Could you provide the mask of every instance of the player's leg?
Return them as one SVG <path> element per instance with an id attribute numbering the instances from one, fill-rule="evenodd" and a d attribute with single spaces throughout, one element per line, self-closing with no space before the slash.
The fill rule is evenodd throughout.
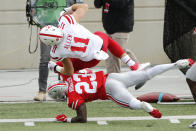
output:
<path id="1" fill-rule="evenodd" d="M 181 63 L 172 63 L 170 64 L 166 64 L 158 65 L 148 69 L 145 71 L 134 71 L 134 72 L 132 71 L 120 73 L 113 73 L 109 74 L 108 78 L 109 77 L 120 81 L 126 85 L 126 87 L 128 87 L 139 84 L 140 83 L 142 83 L 154 77 L 171 69 L 174 68 L 178 67 L 182 65 Z"/>
<path id="2" fill-rule="evenodd" d="M 159 118 L 161 117 L 161 113 L 150 105 L 149 103 L 143 102 L 142 102 L 138 100 L 127 90 L 126 86 L 122 82 L 112 78 L 107 77 L 109 78 L 106 79 L 106 83 L 105 85 L 106 89 L 106 93 L 110 100 L 114 101 L 114 102 L 123 107 L 127 107 L 131 109 L 142 109 L 144 110 L 154 117 Z"/>
<path id="3" fill-rule="evenodd" d="M 196 103 L 196 64 L 195 64 L 187 71 L 186 76 L 186 80 L 188 84 L 191 91 L 193 97 Z"/>
<path id="4" fill-rule="evenodd" d="M 106 52 L 107 52 L 108 49 L 112 54 L 113 55 L 118 58 L 122 60 L 121 61 L 129 66 L 131 70 L 136 70 L 140 69 L 141 70 L 151 65 L 148 63 L 144 65 L 140 64 L 142 65 L 140 67 L 139 64 L 132 60 L 125 52 L 119 44 L 107 35 L 105 33 L 101 32 L 95 32 L 94 34 L 98 35 L 99 37 L 103 39 L 103 46 L 102 50 Z"/>
<path id="5" fill-rule="evenodd" d="M 40 46 L 40 56 L 39 71 L 39 77 L 38 81 L 39 87 L 39 92 L 34 98 L 34 100 L 38 101 L 42 101 L 46 100 L 46 94 L 45 96 L 47 86 L 48 72 L 49 72 L 48 69 L 48 63 L 50 59 L 50 46 L 47 46 L 41 43 Z"/>

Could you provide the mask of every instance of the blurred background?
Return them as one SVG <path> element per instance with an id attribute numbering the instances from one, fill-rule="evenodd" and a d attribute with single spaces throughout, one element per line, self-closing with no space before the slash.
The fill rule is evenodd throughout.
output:
<path id="1" fill-rule="evenodd" d="M 29 54 L 29 43 L 31 52 L 36 49 L 37 41 L 37 27 L 35 26 L 32 27 L 32 37 L 31 34 L 31 29 L 28 24 L 25 11 L 26 5 L 26 0 L 2 0 L 0 6 L 0 61 L 0 69 L 37 69 L 39 65 L 40 53 L 40 44 L 38 44 L 38 47 L 35 53 Z M 132 50 L 141 62 L 145 62 L 149 61 L 153 64 L 159 64 L 166 63 L 170 62 L 163 50 L 163 32 L 165 0 L 135 0 L 135 19 L 134 32 L 130 33 L 129 44 L 126 45 L 126 47 Z M 87 3 L 89 6 L 89 10 L 86 16 L 79 22 L 93 32 L 100 30 L 100 31 L 104 31 L 101 20 L 101 9 L 95 9 L 93 2 L 93 0 L 84 0 L 84 3 Z M 104 66 L 104 62 L 102 62 L 97 66 Z M 29 42 L 31 37 L 31 43 Z"/>

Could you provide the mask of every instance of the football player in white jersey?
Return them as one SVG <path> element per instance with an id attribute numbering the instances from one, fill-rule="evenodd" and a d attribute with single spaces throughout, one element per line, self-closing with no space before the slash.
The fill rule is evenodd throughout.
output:
<path id="1" fill-rule="evenodd" d="M 70 76 L 66 76 L 61 74 L 62 78 L 62 81 L 57 81 L 53 82 L 48 86 L 47 91 L 49 96 L 54 99 L 66 101 L 68 106 L 76 111 L 77 116 L 73 118 L 67 118 L 67 116 L 63 114 L 57 115 L 56 120 L 64 122 L 70 122 L 74 123 L 78 122 L 82 123 L 87 122 L 87 117 L 86 102 L 90 102 L 95 100 L 100 99 L 104 100 L 109 99 L 119 105 L 128 109 L 136 109 L 134 110 L 142 109 L 148 113 L 153 117 L 157 118 L 161 118 L 162 114 L 157 109 L 152 107 L 149 103 L 140 101 L 135 98 L 135 97 L 126 89 L 130 87 L 149 80 L 156 76 L 173 68 L 177 68 L 182 69 L 190 66 L 195 62 L 190 59 L 186 59 L 182 60 L 178 60 L 176 63 L 157 65 L 144 71 L 131 71 L 119 73 L 110 73 L 104 75 L 103 71 L 95 72 L 85 71 L 88 73 L 82 72 L 75 73 Z M 55 65 L 58 66 L 60 65 Z"/>
<path id="2" fill-rule="evenodd" d="M 56 70 L 66 75 L 72 75 L 74 71 L 76 71 L 85 68 L 89 68 L 97 65 L 100 60 L 104 60 L 108 58 L 107 50 L 109 50 L 112 54 L 120 59 L 129 66 L 131 70 L 140 70 L 150 65 L 150 63 L 142 64 L 137 63 L 132 60 L 125 52 L 118 43 L 113 40 L 108 36 L 104 33 L 99 31 L 92 33 L 83 26 L 79 24 L 79 20 L 85 15 L 88 9 L 88 4 L 75 4 L 70 7 L 64 9 L 67 11 L 62 12 L 59 19 L 58 18 L 59 23 L 58 28 L 50 25 L 43 27 L 40 31 L 39 35 L 40 39 L 43 43 L 47 45 L 52 46 L 50 54 L 53 59 L 58 61 L 62 61 L 63 65 L 63 68 L 56 68 Z M 51 68 L 54 65 L 50 64 Z"/>

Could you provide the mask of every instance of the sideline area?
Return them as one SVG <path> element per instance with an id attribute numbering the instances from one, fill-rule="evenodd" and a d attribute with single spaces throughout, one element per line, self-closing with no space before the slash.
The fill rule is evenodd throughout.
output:
<path id="1" fill-rule="evenodd" d="M 127 120 L 125 121 L 129 120 L 127 121 L 134 120 L 158 120 L 155 118 L 150 117 L 152 116 L 144 116 L 142 117 L 91 117 L 87 118 L 87 121 L 93 121 L 97 122 L 98 125 L 107 125 L 107 121 L 122 121 Z M 33 122 L 56 122 L 56 119 L 54 118 L 33 118 L 31 119 L 0 119 L 0 123 L 17 123 L 21 122 L 23 123 L 24 121 L 24 125 L 27 126 L 35 126 L 35 123 Z M 184 119 L 196 119 L 196 115 L 185 115 L 181 116 L 164 116 L 159 120 L 169 120 L 171 124 L 172 123 L 180 123 L 180 118 L 181 120 Z"/>
<path id="2" fill-rule="evenodd" d="M 32 102 L 35 95 L 37 94 L 38 90 L 38 71 L 37 69 L 33 69 L 25 70 L 27 69 L 23 70 L 0 70 L 0 102 Z M 133 86 L 129 88 L 129 89 L 132 94 L 136 97 L 143 94 L 153 92 L 159 92 L 170 93 L 175 95 L 181 98 L 192 98 L 192 96 L 189 88 L 187 84 L 186 85 L 185 77 L 179 70 L 175 69 L 174 69 L 157 76 L 149 81 L 140 89 L 136 91 Z M 48 82 L 57 80 L 57 74 L 50 72 L 48 78 Z M 106 70 L 102 68 L 93 68 L 94 71 L 102 70 Z M 126 71 L 130 69 L 127 68 L 123 68 L 122 71 Z M 47 95 L 47 100 L 52 100 L 48 97 Z"/>

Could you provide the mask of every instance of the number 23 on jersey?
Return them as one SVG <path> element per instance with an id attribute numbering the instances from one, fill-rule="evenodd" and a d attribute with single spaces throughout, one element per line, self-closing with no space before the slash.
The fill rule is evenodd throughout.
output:
<path id="1" fill-rule="evenodd" d="M 75 89 L 77 93 L 81 94 L 83 93 L 83 89 L 86 93 L 96 93 L 97 91 L 97 87 L 96 74 L 74 74 L 73 77 L 74 81 L 78 82 L 75 84 Z M 88 81 L 82 81 L 81 79 L 85 77 L 90 77 L 90 81 L 86 82 Z"/>

